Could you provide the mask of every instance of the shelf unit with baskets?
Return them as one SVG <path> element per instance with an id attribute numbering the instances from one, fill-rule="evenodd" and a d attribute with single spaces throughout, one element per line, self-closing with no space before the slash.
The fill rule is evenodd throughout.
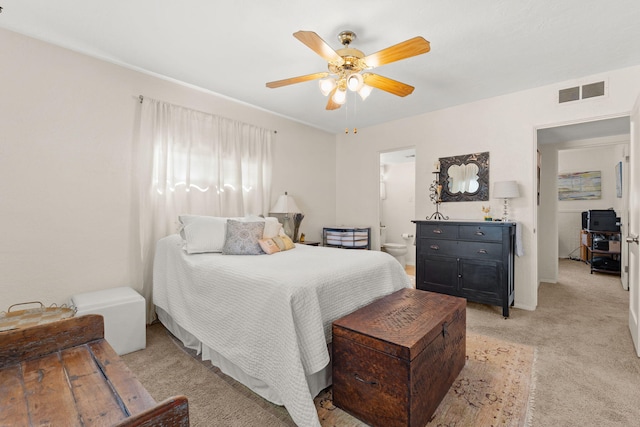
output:
<path id="1" fill-rule="evenodd" d="M 347 227 L 341 226 L 339 227 L 324 227 L 322 235 L 322 245 L 328 247 L 333 247 L 349 249 L 370 249 L 371 245 L 371 227 Z"/>

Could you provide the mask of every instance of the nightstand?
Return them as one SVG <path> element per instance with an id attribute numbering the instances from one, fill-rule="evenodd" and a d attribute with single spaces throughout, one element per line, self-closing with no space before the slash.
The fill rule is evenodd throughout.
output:
<path id="1" fill-rule="evenodd" d="M 315 246 L 319 246 L 320 242 L 318 241 L 306 241 L 302 242 L 296 242 L 304 245 Z"/>

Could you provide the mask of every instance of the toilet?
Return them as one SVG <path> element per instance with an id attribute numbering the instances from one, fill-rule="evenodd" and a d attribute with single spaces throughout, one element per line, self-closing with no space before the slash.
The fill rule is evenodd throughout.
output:
<path id="1" fill-rule="evenodd" d="M 381 238 L 380 242 L 381 244 L 381 250 L 388 253 L 396 258 L 404 268 L 406 265 L 405 255 L 406 255 L 408 250 L 406 244 L 394 243 L 386 243 L 386 226 L 380 226 Z M 402 238 L 406 240 L 405 236 Z"/>

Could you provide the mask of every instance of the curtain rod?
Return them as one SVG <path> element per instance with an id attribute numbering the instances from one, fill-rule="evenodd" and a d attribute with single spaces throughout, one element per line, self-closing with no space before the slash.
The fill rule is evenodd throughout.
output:
<path id="1" fill-rule="evenodd" d="M 144 98 L 144 96 L 143 95 L 139 95 L 138 97 L 139 99 L 139 101 L 142 105 Z M 273 133 L 276 134 L 278 133 L 277 130 L 272 130 Z M 212 114 L 210 113 L 205 113 L 208 114 Z"/>

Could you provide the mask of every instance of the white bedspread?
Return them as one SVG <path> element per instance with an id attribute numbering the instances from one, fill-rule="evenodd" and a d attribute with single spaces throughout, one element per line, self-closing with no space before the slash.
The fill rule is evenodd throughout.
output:
<path id="1" fill-rule="evenodd" d="M 350 250 L 299 245 L 295 249 L 271 255 L 243 256 L 212 254 L 185 254 L 180 236 L 173 235 L 158 241 L 154 266 L 153 300 L 155 305 L 167 311 L 179 325 L 238 366 L 247 374 L 262 380 L 279 393 L 284 405 L 298 426 L 321 426 L 305 376 L 319 371 L 329 363 L 327 344 L 331 339 L 331 322 L 380 297 L 411 285 L 401 265 L 391 255 L 376 251 Z"/>

